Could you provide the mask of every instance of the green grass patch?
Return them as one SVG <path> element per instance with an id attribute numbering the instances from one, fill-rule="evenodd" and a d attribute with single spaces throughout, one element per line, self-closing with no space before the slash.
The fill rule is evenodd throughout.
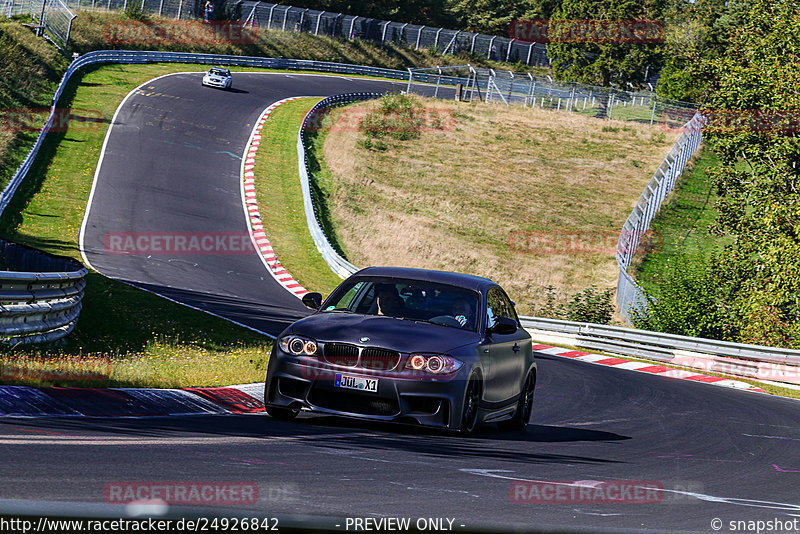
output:
<path id="1" fill-rule="evenodd" d="M 199 311 L 193 310 L 92 272 L 88 277 L 82 312 L 74 332 L 58 343 L 45 346 L 19 346 L 1 350 L 3 368 L 30 370 L 7 374 L 1 381 L 34 385 L 155 386 L 173 387 L 228 384 L 263 380 L 265 365 L 271 349 L 271 340 L 250 330 Z M 54 253 L 79 259 L 78 234 L 102 145 L 110 120 L 122 99 L 136 86 L 159 75 L 185 70 L 198 70 L 196 65 L 110 65 L 89 69 L 69 83 L 59 106 L 93 111 L 106 119 L 99 126 L 72 122 L 66 131 L 48 134 L 34 166 L 0 220 L 0 235 L 5 239 Z M 109 363 L 108 378 L 87 380 L 75 362 L 99 360 Z"/>
<path id="2" fill-rule="evenodd" d="M 256 158 L 255 177 L 256 194 L 263 224 L 274 250 L 281 263 L 296 280 L 309 290 L 327 294 L 342 281 L 334 274 L 319 253 L 308 230 L 298 173 L 297 138 L 301 122 L 308 112 L 320 99 L 309 98 L 291 101 L 281 105 L 271 113 L 262 132 L 262 138 Z M 309 151 L 309 164 L 316 177 L 321 175 L 312 147 Z"/>
<path id="3" fill-rule="evenodd" d="M 718 197 L 713 185 L 706 176 L 706 171 L 720 162 L 713 150 L 703 147 L 689 167 L 678 180 L 674 189 L 651 224 L 651 229 L 654 233 L 656 246 L 651 253 L 642 255 L 636 270 L 635 279 L 647 290 L 657 295 L 659 285 L 675 261 L 685 262 L 696 260 L 714 253 L 727 243 L 727 239 L 709 233 L 709 226 L 716 219 L 718 212 L 715 206 Z"/>

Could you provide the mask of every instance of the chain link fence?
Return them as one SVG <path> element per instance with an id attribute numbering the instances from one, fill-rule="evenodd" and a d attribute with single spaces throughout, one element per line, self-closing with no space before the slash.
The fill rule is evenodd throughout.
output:
<path id="1" fill-rule="evenodd" d="M 351 40 L 356 39 L 375 41 L 384 44 L 388 43 L 416 49 L 429 49 L 441 54 L 456 54 L 467 53 L 493 60 L 524 63 L 529 66 L 549 66 L 545 44 L 522 42 L 514 39 L 434 27 L 388 21 L 250 0 L 237 2 L 233 11 L 234 17 L 250 26 L 274 30 L 305 32 Z"/>
<path id="2" fill-rule="evenodd" d="M 72 25 L 78 11 L 125 10 L 131 4 L 150 14 L 181 20 L 195 20 L 202 17 L 204 0 L 4 0 L 0 14 L 9 18 L 20 15 L 30 15 L 37 26 L 37 31 L 52 40 L 57 47 L 66 49 L 69 41 Z M 225 2 L 217 1 L 218 13 L 225 13 Z"/>
<path id="3" fill-rule="evenodd" d="M 627 271 L 633 262 L 637 251 L 653 247 L 652 238 L 648 233 L 652 221 L 660 209 L 661 205 L 673 187 L 685 168 L 687 163 L 698 149 L 702 140 L 702 129 L 706 119 L 699 113 L 695 113 L 691 119 L 684 125 L 682 134 L 656 171 L 624 224 L 617 244 L 616 257 L 619 270 L 617 289 L 617 302 L 621 316 L 630 324 L 632 310 L 646 311 L 647 307 L 647 296 Z"/>
<path id="4" fill-rule="evenodd" d="M 6 0 L 0 13 L 8 18 L 19 15 L 31 15 L 38 35 L 43 35 L 48 38 L 59 48 L 66 48 L 70 35 L 73 21 L 77 16 L 65 0 Z"/>
<path id="5" fill-rule="evenodd" d="M 515 104 L 529 107 L 572 112 L 594 117 L 633 121 L 651 124 L 660 124 L 668 128 L 679 128 L 692 118 L 697 108 L 693 104 L 659 97 L 653 92 L 622 91 L 617 89 L 567 82 L 556 82 L 549 77 L 543 78 L 524 73 L 477 68 L 467 65 L 426 68 L 409 68 L 408 91 L 415 90 L 412 83 L 435 85 L 436 89 L 442 86 L 456 86 L 459 90 L 461 100 L 492 102 L 501 102 L 507 105 Z"/>

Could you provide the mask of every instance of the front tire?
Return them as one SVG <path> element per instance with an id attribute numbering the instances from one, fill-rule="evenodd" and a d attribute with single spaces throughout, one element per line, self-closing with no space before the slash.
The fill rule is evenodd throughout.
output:
<path id="1" fill-rule="evenodd" d="M 499 427 L 504 430 L 513 431 L 525 431 L 531 416 L 532 410 L 535 385 L 535 374 L 531 372 L 527 375 L 518 403 L 517 408 L 512 419 L 498 423 Z"/>
<path id="2" fill-rule="evenodd" d="M 271 381 L 267 378 L 265 381 L 264 402 L 265 406 L 265 410 L 268 415 L 274 418 L 284 421 L 289 421 L 295 418 L 299 414 L 300 410 L 299 408 L 294 409 L 290 408 L 275 406 L 271 406 L 267 403 L 271 400 L 270 389 Z M 268 374 L 269 376 L 269 369 Z"/>
<path id="3" fill-rule="evenodd" d="M 466 387 L 464 403 L 462 411 L 461 424 L 460 431 L 462 435 L 468 435 L 472 434 L 477 426 L 478 420 L 479 406 L 482 390 L 482 383 L 477 373 L 472 373 L 469 379 Z"/>
<path id="4" fill-rule="evenodd" d="M 270 406 L 265 406 L 266 413 L 272 417 L 284 421 L 289 421 L 295 418 L 299 414 L 300 410 L 296 409 L 287 408 Z"/>

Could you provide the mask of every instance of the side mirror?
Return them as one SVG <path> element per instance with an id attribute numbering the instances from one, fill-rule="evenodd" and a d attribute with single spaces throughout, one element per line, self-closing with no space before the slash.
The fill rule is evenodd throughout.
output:
<path id="1" fill-rule="evenodd" d="M 301 300 L 304 305 L 309 308 L 315 310 L 319 310 L 322 305 L 323 298 L 321 294 L 316 292 L 311 292 L 304 294 Z"/>
<path id="2" fill-rule="evenodd" d="M 512 319 L 504 317 L 497 317 L 495 323 L 490 329 L 490 333 L 495 333 L 501 335 L 509 335 L 513 334 L 517 331 L 518 325 L 516 321 Z"/>

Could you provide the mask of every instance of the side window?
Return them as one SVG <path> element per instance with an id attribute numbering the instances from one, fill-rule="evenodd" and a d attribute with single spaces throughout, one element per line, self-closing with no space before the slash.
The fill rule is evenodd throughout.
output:
<path id="1" fill-rule="evenodd" d="M 487 309 L 488 317 L 487 326 L 491 328 L 495 323 L 497 317 L 504 316 L 504 305 L 501 293 L 495 288 L 491 288 L 487 294 Z"/>
<path id="2" fill-rule="evenodd" d="M 511 302 L 499 287 L 492 287 L 487 294 L 487 304 L 488 320 L 487 325 L 492 328 L 497 317 L 504 317 L 512 319 L 518 322 L 518 318 Z"/>
<path id="3" fill-rule="evenodd" d="M 343 295 L 337 305 L 339 309 L 350 309 L 352 303 L 354 298 L 359 291 L 363 288 L 366 282 L 358 282 Z"/>
<path id="4" fill-rule="evenodd" d="M 505 305 L 506 314 L 504 316 L 514 320 L 519 324 L 519 319 L 516 312 L 514 305 L 508 296 L 501 290 L 498 290 Z"/>

